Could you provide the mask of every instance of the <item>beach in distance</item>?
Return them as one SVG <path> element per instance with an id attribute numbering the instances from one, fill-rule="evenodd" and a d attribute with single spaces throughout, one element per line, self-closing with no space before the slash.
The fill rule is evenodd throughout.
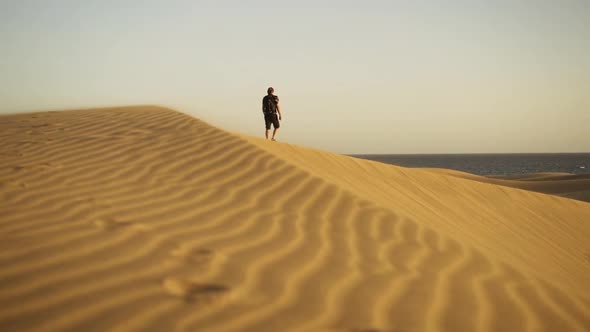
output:
<path id="1" fill-rule="evenodd" d="M 257 331 L 327 332 L 512 331 L 590 331 L 590 154 L 526 155 L 512 158 L 541 158 L 546 164 L 530 167 L 502 156 L 474 158 L 458 167 L 455 157 L 425 157 L 395 161 L 396 156 L 348 156 L 244 135 L 218 128 L 185 113 L 157 106 L 136 106 L 0 115 L 0 331 Z"/>
<path id="2" fill-rule="evenodd" d="M 407 154 L 399 155 L 391 154 L 351 155 L 355 157 L 401 166 L 427 169 L 437 169 L 450 175 L 459 176 L 477 181 L 491 183 L 562 196 L 590 202 L 590 153 L 524 153 L 520 154 Z"/>
<path id="3" fill-rule="evenodd" d="M 401 166 L 427 168 L 446 168 L 484 176 L 525 176 L 534 173 L 553 173 L 590 174 L 590 153 L 487 153 L 483 154 L 472 153 L 468 154 L 358 154 L 350 156 Z"/>

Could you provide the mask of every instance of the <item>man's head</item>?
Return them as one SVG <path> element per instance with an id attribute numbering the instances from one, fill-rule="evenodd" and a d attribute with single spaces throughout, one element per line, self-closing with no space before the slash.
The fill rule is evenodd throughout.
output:
<path id="1" fill-rule="evenodd" d="M 271 87 L 270 86 L 267 90 L 267 93 L 270 95 L 274 93 L 274 89 Z"/>

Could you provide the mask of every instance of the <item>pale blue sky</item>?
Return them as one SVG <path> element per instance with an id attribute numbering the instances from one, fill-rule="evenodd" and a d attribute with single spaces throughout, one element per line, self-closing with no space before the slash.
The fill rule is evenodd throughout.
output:
<path id="1" fill-rule="evenodd" d="M 228 130 L 263 136 L 263 122 L 259 104 L 268 86 L 275 86 L 285 114 L 280 140 L 345 153 L 566 152 L 590 152 L 590 1 L 310 1 L 220 1 L 4 0 L 0 2 L 0 113 L 55 109 L 138 104 L 157 104 L 181 110 Z"/>

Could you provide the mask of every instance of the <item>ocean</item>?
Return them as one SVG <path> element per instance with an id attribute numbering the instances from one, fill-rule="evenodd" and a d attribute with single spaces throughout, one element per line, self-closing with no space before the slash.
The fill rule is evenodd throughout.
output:
<path id="1" fill-rule="evenodd" d="M 590 174 L 590 153 L 559 153 L 557 154 L 421 154 L 380 154 L 350 155 L 354 157 L 407 167 L 419 167 L 452 169 L 479 175 L 518 175 L 534 173 L 553 172 L 580 174 Z"/>

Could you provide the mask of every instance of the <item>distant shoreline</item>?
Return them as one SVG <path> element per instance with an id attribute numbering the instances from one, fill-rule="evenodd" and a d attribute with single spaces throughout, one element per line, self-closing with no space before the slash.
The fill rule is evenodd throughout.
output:
<path id="1" fill-rule="evenodd" d="M 558 173 L 581 174 L 590 174 L 590 153 L 501 153 L 497 154 L 487 153 L 483 154 L 360 154 L 348 155 L 356 158 L 376 161 L 405 167 L 420 168 L 440 168 L 451 169 L 478 175 L 491 176 L 521 175 L 539 173 Z"/>

